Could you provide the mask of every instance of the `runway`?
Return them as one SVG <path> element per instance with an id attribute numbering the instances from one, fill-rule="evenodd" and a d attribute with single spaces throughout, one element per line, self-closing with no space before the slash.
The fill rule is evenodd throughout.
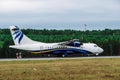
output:
<path id="1" fill-rule="evenodd" d="M 20 59 L 12 58 L 0 59 L 0 61 L 23 61 L 36 60 L 56 60 L 69 59 L 92 59 L 105 58 L 120 58 L 120 56 L 98 56 L 94 57 L 66 57 L 62 58 L 61 56 L 61 58 L 57 57 L 49 58 L 24 58 Z"/>

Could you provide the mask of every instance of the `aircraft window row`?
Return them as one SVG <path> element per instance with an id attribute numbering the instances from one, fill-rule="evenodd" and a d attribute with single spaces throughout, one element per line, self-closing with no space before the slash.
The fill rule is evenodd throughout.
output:
<path id="1" fill-rule="evenodd" d="M 69 48 L 66 46 L 67 47 L 63 46 L 65 47 L 60 46 L 58 47 L 45 47 L 49 49 L 54 48 Z"/>
<path id="2" fill-rule="evenodd" d="M 60 46 L 58 47 L 44 47 L 47 49 L 58 48 L 58 49 L 69 48 L 76 47 L 74 46 L 66 46 L 62 47 L 64 46 Z M 40 49 L 43 49 L 43 47 L 40 47 Z"/>
<path id="3" fill-rule="evenodd" d="M 63 47 L 45 47 L 49 49 L 54 48 L 65 48 Z"/>

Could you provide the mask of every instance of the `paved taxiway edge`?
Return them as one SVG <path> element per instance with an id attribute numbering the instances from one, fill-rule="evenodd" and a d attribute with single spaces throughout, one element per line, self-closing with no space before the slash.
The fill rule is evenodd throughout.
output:
<path id="1" fill-rule="evenodd" d="M 4 59 L 0 59 L 0 61 L 23 61 L 36 60 L 56 60 L 69 59 L 91 59 L 104 58 L 120 58 L 120 56 L 98 56 L 96 57 L 70 57 L 60 58 L 56 57 L 52 58 L 24 58 L 20 59 L 10 58 Z"/>

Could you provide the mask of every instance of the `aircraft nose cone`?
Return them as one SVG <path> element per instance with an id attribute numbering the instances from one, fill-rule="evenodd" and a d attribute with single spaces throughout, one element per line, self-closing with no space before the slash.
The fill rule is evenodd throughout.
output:
<path id="1" fill-rule="evenodd" d="M 99 52 L 102 53 L 104 50 L 101 48 L 99 48 Z"/>

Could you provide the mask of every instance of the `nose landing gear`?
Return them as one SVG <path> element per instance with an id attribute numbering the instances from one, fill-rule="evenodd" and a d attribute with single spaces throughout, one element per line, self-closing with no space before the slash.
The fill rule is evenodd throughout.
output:
<path id="1" fill-rule="evenodd" d="M 95 55 L 98 56 L 100 54 L 98 53 Z"/>

